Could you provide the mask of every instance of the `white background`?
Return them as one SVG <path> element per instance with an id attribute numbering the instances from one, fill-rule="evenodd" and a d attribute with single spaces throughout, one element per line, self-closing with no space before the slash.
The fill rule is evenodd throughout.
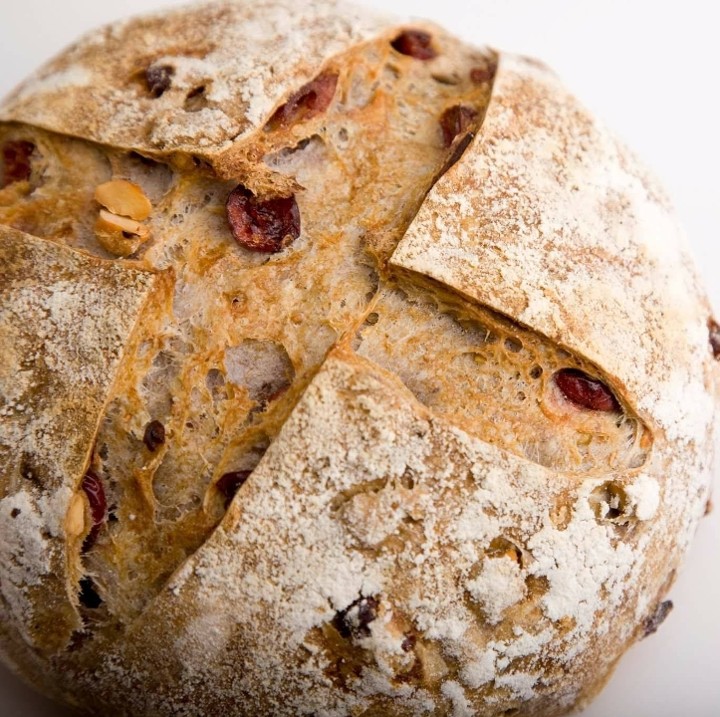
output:
<path id="1" fill-rule="evenodd" d="M 434 19 L 469 40 L 540 57 L 550 64 L 591 109 L 603 118 L 654 168 L 674 197 L 716 309 L 720 312 L 720 236 L 720 129 L 716 97 L 720 83 L 720 61 L 716 52 L 718 28 L 714 0 L 478 0 L 364 0 L 365 4 L 400 14 Z M 671 596 L 676 607 L 658 634 L 634 647 L 622 661 L 608 688 L 584 715 L 594 717 L 718 717 L 720 709 L 720 505 L 700 527 L 694 546 Z M 133 13 L 178 3 L 167 0 L 126 0 L 122 3 L 99 0 L 0 0 L 0 96 L 5 94 L 28 73 L 88 28 Z M 54 717 L 64 714 L 0 669 L 0 716 L 5 717 Z"/>

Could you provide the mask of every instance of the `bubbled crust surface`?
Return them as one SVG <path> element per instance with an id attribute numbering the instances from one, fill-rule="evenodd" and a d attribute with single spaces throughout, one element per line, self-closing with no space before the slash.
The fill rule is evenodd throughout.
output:
<path id="1" fill-rule="evenodd" d="M 167 401 L 183 420 L 170 421 L 166 446 L 149 459 L 140 439 L 147 415 L 136 387 L 153 353 L 138 354 L 138 336 L 126 340 L 135 352 L 114 382 L 102 431 L 110 450 L 109 474 L 122 487 L 117 523 L 82 560 L 94 577 L 120 556 L 119 585 L 137 566 L 122 547 L 146 538 L 191 546 L 170 579 L 155 580 L 141 567 L 139 606 L 101 619 L 97 610 L 80 610 L 86 629 L 51 659 L 22 645 L 21 629 L 4 631 L 9 658 L 27 677 L 90 714 L 394 716 L 558 715 L 591 698 L 662 599 L 702 511 L 712 470 L 717 370 L 707 344 L 707 310 L 665 200 L 624 149 L 579 106 L 546 70 L 524 59 L 504 57 L 483 128 L 484 90 L 469 89 L 467 74 L 481 56 L 437 31 L 438 65 L 392 55 L 383 24 L 371 19 L 347 29 L 356 12 L 324 2 L 292 6 L 278 2 L 219 3 L 119 25 L 73 48 L 12 97 L 4 115 L 15 137 L 25 122 L 111 147 L 38 134 L 38 153 L 86 156 L 102 180 L 128 171 L 118 148 L 132 148 L 175 164 L 153 202 L 152 239 L 133 261 L 140 267 L 176 268 L 174 301 L 157 307 L 151 349 L 170 350 L 185 331 L 189 370 Z M 503 437 L 502 423 L 463 410 L 464 390 L 445 369 L 451 358 L 420 362 L 425 385 L 443 384 L 437 398 L 399 374 L 385 345 L 400 333 L 448 324 L 443 342 L 455 332 L 471 344 L 481 332 L 473 321 L 552 359 L 546 365 L 580 366 L 611 384 L 636 435 L 650 437 L 626 461 L 591 453 L 588 466 L 524 455 L 516 435 Z M 219 498 L 210 482 L 225 470 L 246 467 L 215 458 L 199 472 L 188 468 L 205 459 L 208 437 L 184 438 L 201 417 L 212 439 L 244 444 L 246 427 L 240 419 L 218 438 L 211 421 L 223 368 L 241 396 L 251 390 L 226 367 L 244 335 L 287 343 L 297 380 L 270 411 L 236 399 L 228 404 L 262 420 L 270 446 L 213 531 Z M 244 178 L 258 188 L 284 185 L 297 191 L 305 232 L 291 250 L 267 261 L 232 245 L 221 202 L 233 186 L 179 158 L 206 157 L 225 180 Z M 275 107 L 329 63 L 339 69 L 343 96 L 331 111 L 270 141 L 261 127 Z M 42 246 L 65 242 L 98 252 L 91 233 L 61 231 L 32 215 L 32 201 L 44 201 L 35 171 L 28 185 L 9 186 L 9 218 L 48 232 Z M 436 120 L 443 110 L 460 102 L 478 106 L 477 139 L 443 178 L 447 155 Z M 553 382 L 524 383 L 525 399 L 538 402 L 542 430 L 552 432 L 553 421 L 575 436 L 590 425 L 577 409 L 546 413 Z M 177 88 L 150 102 L 141 77 L 149 62 L 182 53 Z M 470 347 L 510 383 L 533 368 L 516 349 Z M 186 94 L 209 77 L 238 90 L 231 101 L 207 91 L 210 107 L 187 113 Z M 283 71 L 265 84 L 251 80 L 290 23 Z M 189 502 L 190 528 L 161 512 L 187 482 L 205 501 Z M 699 412 L 679 417 L 660 394 L 682 389 L 694 397 Z M 64 226 L 61 171 L 44 190 Z M 236 63 L 245 21 L 264 39 Z M 146 385 L 151 402 L 164 403 L 169 390 L 164 375 Z M 507 424 L 535 432 L 521 405 L 511 405 Z M 597 316 L 624 359 L 620 364 L 593 327 Z M 109 76 L 108 49 L 135 78 Z M 200 396 L 202 407 L 189 423 L 178 406 Z M 79 131 L 70 127 L 69 114 L 85 106 L 88 120 Z M 101 267 L 128 265 L 61 249 Z M 186 58 L 197 41 L 214 66 Z M 86 213 L 96 178 L 83 187 L 78 205 Z M 438 70 L 450 54 L 464 80 Z M 601 270 L 612 300 L 599 295 L 595 272 Z M 383 324 L 405 302 L 393 334 Z M 46 551 L 66 551 L 62 530 Z M 611 443 L 625 435 L 594 426 Z M 112 579 L 100 591 L 112 609 Z M 55 514 L 62 515 L 72 495 L 69 487 Z M 64 480 L 75 489 L 84 467 Z M 76 598 L 76 583 L 68 581 L 68 604 Z M 183 461 L 165 460 L 176 447 Z M 220 316 L 222 332 L 207 330 Z M 224 163 L 224 152 L 242 161 Z"/>
<path id="2" fill-rule="evenodd" d="M 183 153 L 211 158 L 258 127 L 286 95 L 312 78 L 324 60 L 379 33 L 389 21 L 336 0 L 320 0 L 299 3 L 288 0 L 259 0 L 255 2 L 214 2 L 117 23 L 87 36 L 44 67 L 10 96 L 0 111 L 0 120 L 21 122 L 110 145 L 152 153 Z M 152 97 L 144 76 L 150 64 L 167 65 L 174 69 L 171 85 L 161 97 Z M 188 95 L 200 87 L 204 88 L 202 107 L 185 108 Z"/>

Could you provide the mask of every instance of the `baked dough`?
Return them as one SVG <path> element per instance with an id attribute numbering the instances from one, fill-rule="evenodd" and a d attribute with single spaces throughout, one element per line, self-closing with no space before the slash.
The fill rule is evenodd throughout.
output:
<path id="1" fill-rule="evenodd" d="M 539 62 L 467 45 L 429 22 L 404 24 L 328 0 L 209 3 L 117 24 L 82 39 L 14 92 L 0 108 L 0 649 L 3 661 L 47 694 L 88 714 L 366 717 L 561 715 L 590 701 L 630 644 L 655 630 L 668 611 L 666 593 L 706 505 L 714 458 L 720 336 L 666 196 L 633 156 Z"/>

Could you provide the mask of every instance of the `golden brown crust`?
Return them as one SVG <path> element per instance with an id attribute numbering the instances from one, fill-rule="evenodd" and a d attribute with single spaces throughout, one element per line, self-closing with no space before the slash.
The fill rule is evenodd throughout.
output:
<path id="1" fill-rule="evenodd" d="M 128 342 L 145 305 L 157 288 L 159 277 L 153 273 L 117 263 L 105 262 L 46 241 L 0 226 L 0 394 L 2 401 L 0 408 L 0 484 L 3 531 L 0 585 L 5 608 L 25 640 L 39 651 L 53 653 L 67 646 L 72 631 L 80 626 L 74 595 L 69 595 L 65 521 L 67 508 L 83 477 L 108 394 Z"/>
<path id="2" fill-rule="evenodd" d="M 81 41 L 16 92 L 0 112 L 0 138 L 34 145 L 29 175 L 0 190 L 0 221 L 43 238 L 0 227 L 0 352 L 0 528 L 1 653 L 46 691 L 93 714 L 379 717 L 499 715 L 556 716 L 589 699 L 657 610 L 704 508 L 714 457 L 718 366 L 708 346 L 708 309 L 666 199 L 631 155 L 539 63 L 500 54 L 474 49 L 429 24 L 393 25 L 327 0 L 304 2 L 219 2 L 119 24 Z M 235 243 L 223 204 L 239 182 L 263 201 L 292 194 L 302 228 L 269 256 Z M 554 376 L 559 369 L 591 373 L 610 394 L 602 416 L 571 401 Z M 90 509 L 78 486 L 90 462 L 106 488 L 111 517 L 88 547 Z M 334 95 L 287 122 L 264 122 L 319 75 L 333 77 Z M 94 586 L 78 605 L 80 578 Z"/>
<path id="3" fill-rule="evenodd" d="M 327 59 L 387 28 L 389 21 L 335 0 L 295 3 L 288 0 L 260 0 L 256 2 L 212 2 L 117 23 L 90 34 L 39 71 L 11 95 L 0 110 L 0 120 L 22 122 L 58 132 L 152 155 L 180 153 L 210 159 L 260 127 L 285 97 L 312 78 Z M 159 96 L 151 90 L 146 74 L 149 67 L 171 67 L 167 89 Z"/>
<path id="4" fill-rule="evenodd" d="M 715 404 L 704 388 L 706 370 L 710 363 L 707 333 L 709 309 L 693 266 L 684 251 L 685 239 L 664 193 L 628 150 L 582 106 L 548 69 L 534 61 L 502 55 L 493 89 L 493 99 L 478 137 L 458 165 L 435 185 L 391 259 L 391 266 L 430 276 L 468 297 L 537 330 L 602 367 L 639 410 L 674 438 L 701 439 Z M 680 400 L 692 394 L 697 400 Z M 692 406 L 690 416 L 682 406 Z"/>

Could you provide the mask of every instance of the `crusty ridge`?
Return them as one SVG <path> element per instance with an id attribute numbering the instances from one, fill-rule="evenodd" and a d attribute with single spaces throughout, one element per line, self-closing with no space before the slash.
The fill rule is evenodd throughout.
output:
<path id="1" fill-rule="evenodd" d="M 77 569 L 66 562 L 73 553 L 72 536 L 66 532 L 65 520 L 68 506 L 86 470 L 96 433 L 114 377 L 140 315 L 161 283 L 162 276 L 117 262 L 106 262 L 4 227 L 0 227 L 0 458 L 1 526 L 0 591 L 8 617 L 12 616 L 25 641 L 39 651 L 53 653 L 66 646 L 72 631 L 80 626 L 74 594 L 68 595 L 67 586 Z"/>
<path id="2" fill-rule="evenodd" d="M 626 147 L 581 105 L 550 70 L 533 60 L 502 55 L 496 76 L 492 101 L 475 145 L 458 165 L 435 185 L 390 260 L 391 266 L 432 277 L 464 295 L 528 325 L 602 367 L 618 390 L 626 393 L 644 417 L 676 439 L 701 442 L 714 410 L 714 396 L 705 389 L 709 366 L 708 333 L 709 306 L 686 248 L 686 239 L 664 192 Z"/>
<path id="3" fill-rule="evenodd" d="M 0 120 L 20 122 L 106 144 L 153 154 L 184 153 L 209 159 L 258 128 L 284 96 L 311 79 L 324 60 L 376 35 L 391 25 L 388 19 L 337 0 L 318 0 L 298 3 L 291 0 L 222 0 L 128 20 L 93 32 L 45 66 L 7 99 L 0 111 Z M 174 72 L 170 88 L 160 97 L 153 96 L 145 83 L 145 71 L 152 64 L 172 66 Z M 188 96 L 197 100 L 187 109 Z"/>
<path id="4" fill-rule="evenodd" d="M 356 354 L 353 330 L 347 330 L 326 362 L 324 351 L 352 321 L 335 321 L 312 346 L 320 359 L 292 397 L 277 438 L 236 497 L 218 530 L 181 567 L 130 627 L 124 643 L 99 633 L 62 658 L 81 674 L 78 693 L 97 714 L 111 707 L 117 714 L 196 714 L 199 702 L 208 713 L 347 716 L 492 713 L 518 709 L 532 715 L 552 715 L 589 695 L 655 609 L 702 508 L 709 477 L 710 412 L 691 425 L 676 424 L 677 433 L 654 431 L 658 439 L 646 463 L 594 477 L 551 471 L 475 438 L 419 403 L 391 372 Z M 554 102 L 523 102 L 536 81 L 552 97 L 563 92 L 546 74 L 523 60 L 501 62 L 503 83 L 491 103 L 492 125 L 447 174 L 452 198 L 443 206 L 444 179 L 425 203 L 437 212 L 414 225 L 412 260 L 431 252 L 436 233 L 461 218 L 465 223 L 436 264 L 404 262 L 402 244 L 388 273 L 383 265 L 416 205 L 406 202 L 387 227 L 379 218 L 403 192 L 358 192 L 340 146 L 350 135 L 317 120 L 312 134 L 287 130 L 288 146 L 255 160 L 288 177 L 310 227 L 291 249 L 269 258 L 250 254 L 231 244 L 220 201 L 231 190 L 205 169 L 196 173 L 189 162 L 170 184 L 172 212 L 161 211 L 151 220 L 155 238 L 142 253 L 143 261 L 211 277 L 234 320 L 262 314 L 263 303 L 301 300 L 304 311 L 333 299 L 331 292 L 301 293 L 309 282 L 297 257 L 349 238 L 353 252 L 346 264 L 331 251 L 328 267 L 358 282 L 357 307 L 370 299 L 375 272 L 352 263 L 360 246 L 380 261 L 379 282 L 391 282 L 397 270 L 421 292 L 428 275 L 463 296 L 486 303 L 539 331 L 547 327 L 520 303 L 492 304 L 512 273 L 490 252 L 482 255 L 487 271 L 467 276 L 436 272 L 462 255 L 463 268 L 478 268 L 474 240 L 490 227 L 510 246 L 517 219 L 502 193 L 508 187 L 522 209 L 542 201 L 531 182 L 513 183 L 544 145 L 569 129 Z M 173 423 L 172 430 L 212 434 L 211 408 L 228 391 L 235 407 L 263 392 L 263 382 L 242 380 L 264 340 L 270 353 L 278 347 L 267 320 L 262 335 L 220 343 L 216 356 L 187 364 L 188 383 L 179 399 L 195 412 Z M 141 438 L 146 415 L 132 410 L 132 385 L 119 399 L 103 435 L 129 441 L 141 469 L 160 464 L 163 480 L 151 481 L 161 520 L 199 497 L 180 495 L 178 479 L 188 473 L 165 463 Z M 699 310 L 674 318 L 692 340 L 684 368 L 706 405 L 717 375 L 707 344 L 701 296 Z M 429 164 L 442 164 L 441 133 L 434 119 L 421 127 L 427 141 L 415 157 L 422 169 L 410 184 L 414 201 L 423 201 Z M 190 281 L 178 281 L 172 307 L 178 320 L 207 331 L 209 314 L 217 308 L 187 290 Z M 500 192 L 488 206 L 502 209 L 496 218 L 465 210 L 477 166 L 487 184 Z M 345 105 L 362 118 L 358 132 L 381 131 L 382 102 L 361 103 L 366 90 L 378 86 L 364 79 L 355 87 L 361 100 Z M 143 346 L 145 362 L 159 346 L 157 369 L 173 369 L 162 350 L 190 351 L 172 334 Z M 367 154 L 361 169 L 371 171 L 382 138 L 372 134 L 367 145 L 351 144 L 354 161 Z M 624 392 L 629 379 L 598 360 L 619 395 L 632 409 L 641 396 Z M 275 399 L 275 376 L 251 412 L 262 413 Z M 214 481 L 223 467 L 239 468 L 231 451 L 209 468 Z M 342 233 L 322 213 L 339 197 Z M 571 189 L 560 174 L 547 184 L 566 200 Z M 267 364 L 285 369 L 294 352 L 272 354 Z M 201 465 L 207 456 L 188 440 L 181 447 Z M 640 197 L 663 216 L 668 208 L 649 193 Z M 609 172 L 620 154 L 594 158 Z M 649 291 L 664 287 L 661 275 L 650 274 Z M 389 87 L 400 61 L 384 66 Z M 683 259 L 679 264 L 682 281 L 692 282 Z M 172 372 L 149 382 L 151 394 Z M 444 86 L 454 78 L 439 75 L 430 79 Z M 123 165 L 112 148 L 112 171 Z M 402 111 L 413 118 L 418 108 L 404 104 Z M 362 221 L 345 213 L 362 207 Z M 174 405 L 172 394 L 153 404 Z M 560 308 L 569 313 L 579 310 L 574 302 Z M 663 422 L 647 411 L 654 429 Z M 675 258 L 675 232 L 667 239 Z M 193 140 L 176 151 L 192 152 Z M 582 124 L 580 111 L 567 122 Z M 383 165 L 378 174 L 392 187 Z M 301 311 L 286 318 L 303 322 Z M 531 262 L 532 280 L 541 272 Z"/>

